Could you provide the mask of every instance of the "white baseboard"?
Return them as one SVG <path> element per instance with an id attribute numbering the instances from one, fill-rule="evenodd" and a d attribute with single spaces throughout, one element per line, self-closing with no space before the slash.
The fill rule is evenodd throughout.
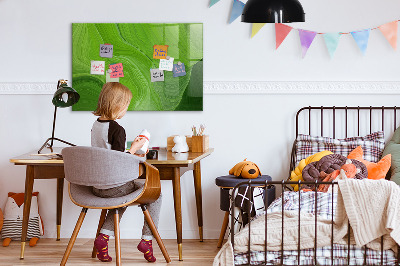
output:
<path id="1" fill-rule="evenodd" d="M 400 94 L 400 81 L 270 81 L 255 82 L 253 81 L 204 81 L 204 94 L 218 95 L 219 94 Z M 0 83 L 0 94 L 8 95 L 19 94 L 54 94 L 57 83 L 52 82 L 15 83 Z"/>

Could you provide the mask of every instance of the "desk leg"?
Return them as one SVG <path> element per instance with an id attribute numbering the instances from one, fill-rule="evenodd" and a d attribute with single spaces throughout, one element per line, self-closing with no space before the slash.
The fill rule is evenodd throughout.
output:
<path id="1" fill-rule="evenodd" d="M 202 199 L 201 180 L 201 174 L 200 161 L 196 163 L 195 162 L 193 171 L 194 181 L 195 192 L 198 222 L 199 230 L 200 242 L 203 242 L 203 225 L 202 206 Z"/>
<path id="2" fill-rule="evenodd" d="M 21 243 L 21 250 L 20 259 L 24 259 L 24 254 L 26 242 L 28 227 L 29 218 L 31 203 L 32 195 L 34 180 L 34 166 L 28 165 L 27 166 L 26 171 L 25 190 L 24 199 L 23 220 L 22 224 Z"/>
<path id="3" fill-rule="evenodd" d="M 179 257 L 179 261 L 182 261 L 182 222 L 181 201 L 181 196 L 180 175 L 180 168 L 178 167 L 174 167 L 174 176 L 172 182 L 173 180 L 173 189 L 174 201 L 175 215 L 176 225 L 177 237 L 178 249 Z"/>
<path id="4" fill-rule="evenodd" d="M 57 181 L 57 222 L 57 241 L 60 241 L 60 234 L 61 224 L 62 212 L 63 194 L 64 182 L 64 178 L 58 178 Z"/>

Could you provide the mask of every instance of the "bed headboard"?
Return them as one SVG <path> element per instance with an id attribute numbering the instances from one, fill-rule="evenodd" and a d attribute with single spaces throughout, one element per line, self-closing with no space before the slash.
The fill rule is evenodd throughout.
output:
<path id="1" fill-rule="evenodd" d="M 300 134 L 306 134 L 316 136 L 322 136 L 336 138 L 344 138 L 358 136 L 362 136 L 377 131 L 383 131 L 386 140 L 390 138 L 392 134 L 399 124 L 397 120 L 398 116 L 397 114 L 400 108 L 395 106 L 389 107 L 384 106 L 378 107 L 371 106 L 367 107 L 341 106 L 332 106 L 328 107 L 320 106 L 318 107 L 312 106 L 300 108 L 296 115 L 296 137 Z M 295 144 L 294 142 L 291 157 L 290 172 L 296 167 L 295 162 Z"/>

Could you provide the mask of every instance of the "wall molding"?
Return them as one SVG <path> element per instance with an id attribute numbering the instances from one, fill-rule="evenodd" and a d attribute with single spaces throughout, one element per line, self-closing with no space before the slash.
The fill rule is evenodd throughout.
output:
<path id="1" fill-rule="evenodd" d="M 247 82 L 243 81 L 204 81 L 204 94 L 218 95 L 219 94 L 400 94 L 400 81 L 315 81 L 285 81 L 257 82 L 251 81 Z M 0 94 L 6 95 L 31 94 L 53 94 L 55 90 L 57 83 L 38 82 L 34 83 L 15 83 L 0 83 Z"/>

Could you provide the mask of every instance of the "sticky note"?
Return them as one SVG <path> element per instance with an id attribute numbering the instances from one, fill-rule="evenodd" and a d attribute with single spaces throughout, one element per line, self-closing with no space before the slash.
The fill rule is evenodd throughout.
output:
<path id="1" fill-rule="evenodd" d="M 111 71 L 110 76 L 111 78 L 124 77 L 123 68 L 123 67 L 122 63 L 118 63 L 116 64 L 112 64 L 108 67 L 110 68 L 112 72 Z"/>
<path id="2" fill-rule="evenodd" d="M 113 45 L 107 44 L 101 44 L 100 47 L 100 57 L 107 58 L 112 58 L 113 56 Z"/>
<path id="3" fill-rule="evenodd" d="M 186 74 L 185 67 L 184 63 L 179 63 L 181 64 L 177 63 L 179 64 L 173 64 L 173 77 L 185 76 Z"/>
<path id="4" fill-rule="evenodd" d="M 106 82 L 119 82 L 119 77 L 115 78 L 111 78 L 110 75 L 112 71 L 109 69 L 110 70 L 106 71 Z"/>
<path id="5" fill-rule="evenodd" d="M 159 69 L 150 69 L 151 78 L 151 82 L 164 81 L 164 71 Z"/>
<path id="6" fill-rule="evenodd" d="M 162 70 L 171 71 L 173 70 L 173 66 L 174 58 L 170 57 L 170 59 L 169 60 L 165 59 L 160 59 L 159 69 Z"/>
<path id="7" fill-rule="evenodd" d="M 153 58 L 156 59 L 165 59 L 167 55 L 168 47 L 170 46 L 166 45 L 154 45 L 153 48 L 154 49 L 153 54 Z"/>
<path id="8" fill-rule="evenodd" d="M 91 72 L 89 73 L 96 75 L 104 75 L 105 71 L 105 61 L 91 61 Z"/>

